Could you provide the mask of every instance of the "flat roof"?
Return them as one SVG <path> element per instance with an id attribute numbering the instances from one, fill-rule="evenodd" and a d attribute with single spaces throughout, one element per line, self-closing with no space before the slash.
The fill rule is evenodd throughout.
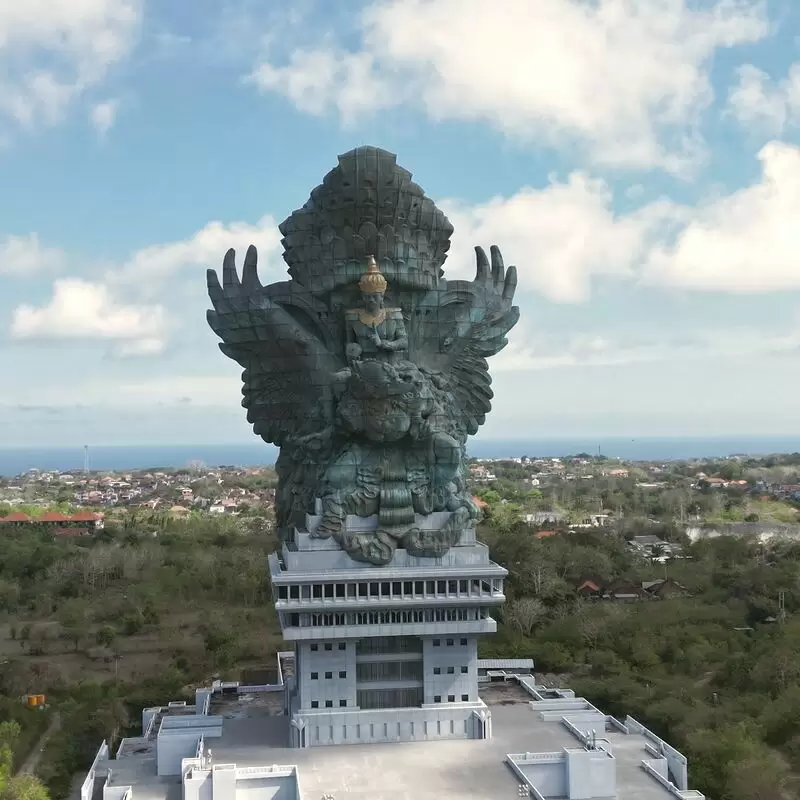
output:
<path id="1" fill-rule="evenodd" d="M 481 687 L 480 695 L 491 709 L 493 737 L 488 740 L 457 740 L 329 746 L 300 749 L 287 748 L 289 719 L 277 712 L 275 702 L 256 695 L 229 696 L 220 704 L 215 696 L 213 711 L 223 717 L 223 736 L 207 741 L 215 764 L 234 763 L 239 767 L 284 764 L 297 765 L 300 791 L 310 800 L 331 792 L 339 800 L 346 798 L 378 800 L 437 800 L 468 797 L 474 800 L 490 800 L 516 796 L 519 781 L 505 762 L 508 753 L 551 752 L 580 745 L 560 722 L 540 720 L 530 696 L 515 681 Z M 647 757 L 642 736 L 615 731 L 597 732 L 610 740 L 617 767 L 617 800 L 667 800 L 672 794 L 641 768 L 641 760 Z M 155 773 L 155 746 L 127 747 L 124 759 L 103 761 L 98 766 L 112 768 L 112 785 L 133 785 L 136 800 L 180 800 L 181 786 L 179 777 L 157 777 Z"/>

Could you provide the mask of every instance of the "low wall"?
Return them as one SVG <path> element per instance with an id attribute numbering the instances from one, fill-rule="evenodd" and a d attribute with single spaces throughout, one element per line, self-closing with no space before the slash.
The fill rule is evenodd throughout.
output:
<path id="1" fill-rule="evenodd" d="M 688 763 L 686 757 L 677 750 L 669 745 L 632 717 L 628 716 L 625 721 L 625 726 L 628 732 L 641 735 L 648 739 L 658 754 L 667 760 L 668 768 L 668 774 L 673 784 L 680 790 L 688 791 Z"/>
<path id="2" fill-rule="evenodd" d="M 80 794 L 82 800 L 91 800 L 93 792 L 96 775 L 99 762 L 109 758 L 109 749 L 106 741 L 104 740 L 98 750 L 82 784 Z"/>

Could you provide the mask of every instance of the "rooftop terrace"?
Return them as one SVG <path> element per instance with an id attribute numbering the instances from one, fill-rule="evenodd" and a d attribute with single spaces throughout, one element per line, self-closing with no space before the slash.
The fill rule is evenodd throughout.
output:
<path id="1" fill-rule="evenodd" d="M 547 800 L 562 800 L 570 796 L 562 777 L 569 772 L 566 761 L 590 751 L 593 761 L 615 774 L 617 800 L 703 799 L 700 793 L 676 788 L 665 776 L 683 773 L 685 786 L 685 759 L 630 718 L 623 723 L 603 715 L 586 701 L 565 690 L 543 690 L 529 677 L 508 676 L 508 681 L 483 685 L 480 696 L 492 711 L 492 738 L 487 740 L 455 740 L 319 747 L 296 749 L 287 748 L 290 719 L 282 714 L 281 693 L 213 693 L 207 715 L 198 714 L 199 747 L 196 758 L 183 759 L 203 777 L 211 765 L 234 774 L 232 794 L 224 792 L 226 798 L 257 791 L 263 797 L 316 799 L 330 793 L 336 798 L 369 798 L 373 800 L 427 800 L 468 797 L 483 800 L 517 796 L 520 783 L 529 782 L 532 797 Z M 110 771 L 103 798 L 125 798 L 125 787 L 131 787 L 131 800 L 178 800 L 190 797 L 188 785 L 179 774 L 158 776 L 157 737 L 164 736 L 165 744 L 192 722 L 184 715 L 195 706 L 160 710 L 160 729 L 146 738 L 124 740 L 116 758 L 98 758 L 92 786 Z M 215 779 L 214 794 L 224 796 Z M 81 800 L 93 800 L 91 792 Z"/>

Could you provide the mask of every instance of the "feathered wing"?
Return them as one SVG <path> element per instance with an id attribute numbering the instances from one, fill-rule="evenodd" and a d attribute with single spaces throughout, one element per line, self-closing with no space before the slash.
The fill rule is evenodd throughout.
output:
<path id="1" fill-rule="evenodd" d="M 236 269 L 234 250 L 229 250 L 224 260 L 222 286 L 214 269 L 207 272 L 209 294 L 214 310 L 207 313 L 209 325 L 221 339 L 220 350 L 243 367 L 243 405 L 256 434 L 267 442 L 282 446 L 302 436 L 319 432 L 325 425 L 323 405 L 333 374 L 342 364 L 323 342 L 326 332 L 320 329 L 310 312 L 311 308 L 299 289 L 296 294 L 286 290 L 273 293 L 263 288 L 257 277 L 257 252 L 252 246 L 248 249 L 240 282 Z"/>
<path id="2" fill-rule="evenodd" d="M 477 270 L 475 281 L 448 281 L 444 289 L 428 295 L 428 304 L 436 305 L 427 316 L 433 319 L 422 338 L 417 338 L 418 357 L 431 371 L 441 373 L 446 379 L 468 436 L 476 433 L 490 411 L 493 395 L 487 359 L 504 348 L 508 341 L 506 336 L 519 319 L 519 308 L 512 305 L 517 279 L 515 267 L 505 269 L 499 249 L 493 246 L 491 250 L 491 271 L 485 252 L 476 246 Z"/>

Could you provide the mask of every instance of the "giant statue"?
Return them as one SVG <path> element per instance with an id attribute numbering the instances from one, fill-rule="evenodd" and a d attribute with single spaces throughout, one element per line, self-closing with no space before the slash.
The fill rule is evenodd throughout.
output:
<path id="1" fill-rule="evenodd" d="M 279 226 L 290 280 L 263 286 L 257 275 L 257 249 L 249 247 L 239 279 L 233 249 L 224 256 L 221 285 L 215 271 L 208 270 L 208 290 L 214 310 L 207 313 L 210 326 L 221 339 L 220 350 L 243 367 L 243 405 L 256 434 L 279 447 L 276 515 L 281 536 L 291 544 L 297 531 L 306 529 L 309 513 L 318 517 L 311 536 L 334 539 L 353 559 L 378 565 L 389 563 L 398 547 L 415 556 L 442 557 L 475 522 L 479 514 L 466 487 L 465 448 L 468 436 L 476 433 L 491 408 L 492 394 L 487 359 L 507 345 L 506 335 L 518 320 L 519 309 L 512 305 L 517 280 L 515 267 L 505 269 L 500 251 L 492 245 L 489 258 L 476 246 L 477 269 L 474 281 L 446 280 L 442 270 L 454 227 L 389 151 L 362 146 L 338 158 L 339 163 L 311 193 L 310 199 Z"/>

